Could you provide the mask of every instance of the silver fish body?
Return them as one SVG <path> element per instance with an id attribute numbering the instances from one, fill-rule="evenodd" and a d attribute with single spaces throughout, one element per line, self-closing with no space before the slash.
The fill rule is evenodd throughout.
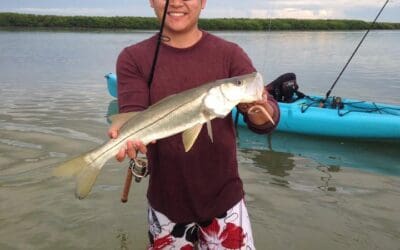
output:
<path id="1" fill-rule="evenodd" d="M 146 145 L 152 141 L 168 137 L 182 132 L 183 142 L 186 151 L 190 150 L 198 135 L 204 123 L 208 123 L 213 119 L 219 117 L 225 117 L 238 103 L 251 102 L 262 99 L 263 87 L 263 81 L 260 73 L 253 73 L 251 74 L 220 80 L 202 85 L 165 98 L 154 104 L 144 111 L 139 112 L 130 118 L 121 128 L 118 138 L 110 140 L 104 144 L 82 155 L 64 163 L 55 169 L 54 175 L 59 176 L 76 176 L 76 196 L 81 199 L 88 195 L 101 169 L 108 160 L 112 158 L 119 152 L 122 147 L 125 147 L 128 140 L 140 140 Z M 212 135 L 211 130 L 208 135 Z M 118 120 L 117 116 L 114 120 Z"/>

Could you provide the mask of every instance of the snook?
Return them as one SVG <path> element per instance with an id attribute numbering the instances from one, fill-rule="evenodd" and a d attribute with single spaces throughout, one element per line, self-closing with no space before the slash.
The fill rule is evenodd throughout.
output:
<path id="1" fill-rule="evenodd" d="M 260 73 L 253 73 L 251 74 L 220 80 L 202 85 L 165 98 L 154 104 L 144 111 L 139 112 L 130 118 L 121 128 L 118 138 L 112 139 L 100 146 L 80 156 L 66 162 L 62 164 L 54 170 L 54 175 L 59 176 L 76 176 L 76 196 L 80 199 L 85 198 L 90 191 L 101 169 L 108 160 L 116 155 L 119 150 L 126 145 L 126 140 L 141 140 L 145 145 L 152 141 L 171 136 L 183 132 L 182 136 L 184 145 L 186 152 L 192 147 L 204 123 L 208 124 L 208 129 L 211 143 L 212 139 L 211 120 L 218 117 L 225 117 L 239 103 L 253 102 L 262 98 L 263 86 L 263 81 Z"/>

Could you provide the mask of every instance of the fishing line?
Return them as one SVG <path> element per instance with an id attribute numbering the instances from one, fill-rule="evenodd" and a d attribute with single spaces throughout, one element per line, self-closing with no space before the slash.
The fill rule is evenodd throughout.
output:
<path id="1" fill-rule="evenodd" d="M 327 99 L 328 99 L 331 93 L 331 92 L 336 85 L 339 80 L 346 69 L 355 55 L 369 33 L 370 31 L 373 27 L 386 6 L 388 4 L 389 0 L 387 0 L 383 6 L 378 13 L 374 20 L 371 24 L 359 43 L 349 59 L 343 68 L 331 87 L 326 94 L 325 98 L 323 101 L 324 104 Z"/>
<path id="2" fill-rule="evenodd" d="M 163 40 L 165 41 L 169 41 L 171 39 L 163 36 L 163 30 L 165 25 L 165 21 L 169 4 L 169 0 L 166 0 L 162 19 L 158 37 L 157 42 L 157 44 L 155 52 L 151 69 L 148 81 L 149 91 L 149 96 L 150 94 L 150 87 L 152 83 L 154 75 L 155 68 L 157 63 L 159 52 L 160 47 Z"/>

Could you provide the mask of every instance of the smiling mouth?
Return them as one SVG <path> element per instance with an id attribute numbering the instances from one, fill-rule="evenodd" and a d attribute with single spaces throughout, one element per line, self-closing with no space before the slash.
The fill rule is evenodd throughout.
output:
<path id="1" fill-rule="evenodd" d="M 180 12 L 168 12 L 168 15 L 175 17 L 181 17 L 187 14 Z"/>

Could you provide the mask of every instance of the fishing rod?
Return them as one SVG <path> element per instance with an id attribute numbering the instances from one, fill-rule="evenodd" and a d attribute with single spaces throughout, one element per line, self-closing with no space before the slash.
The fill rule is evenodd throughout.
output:
<path id="1" fill-rule="evenodd" d="M 148 172 L 147 161 L 142 160 L 138 159 L 130 159 L 129 165 L 126 176 L 123 191 L 121 197 L 121 202 L 126 203 L 128 200 L 129 191 L 131 186 L 133 176 L 135 176 L 135 181 L 140 182 L 143 177 L 147 176 Z M 152 83 L 157 62 L 160 48 L 163 37 L 163 31 L 165 24 L 166 17 L 169 4 L 169 0 L 166 1 L 163 14 L 159 32 L 157 42 L 156 49 L 154 55 L 150 73 L 148 81 L 149 93 L 149 101 L 150 99 L 150 88 Z"/>
<path id="2" fill-rule="evenodd" d="M 163 37 L 163 31 L 165 24 L 166 17 L 169 4 L 169 0 L 166 0 L 162 19 L 161 23 L 158 37 L 157 42 L 157 44 L 155 52 L 151 69 L 150 74 L 148 81 L 148 82 L 149 89 L 152 83 L 155 69 L 157 63 L 159 52 L 160 47 Z M 150 94 L 150 91 L 149 92 Z"/>
<path id="3" fill-rule="evenodd" d="M 323 103 L 325 103 L 329 97 L 331 93 L 331 92 L 336 85 L 339 80 L 344 72 L 347 68 L 353 58 L 362 44 L 369 33 L 370 31 L 373 27 L 386 6 L 388 4 L 389 0 L 386 0 L 386 1 L 383 6 L 378 13 L 374 20 L 371 24 L 359 43 L 356 48 L 353 52 L 351 56 L 348 60 L 347 62 L 336 79 L 331 87 L 326 94 L 325 98 L 323 101 Z"/>

